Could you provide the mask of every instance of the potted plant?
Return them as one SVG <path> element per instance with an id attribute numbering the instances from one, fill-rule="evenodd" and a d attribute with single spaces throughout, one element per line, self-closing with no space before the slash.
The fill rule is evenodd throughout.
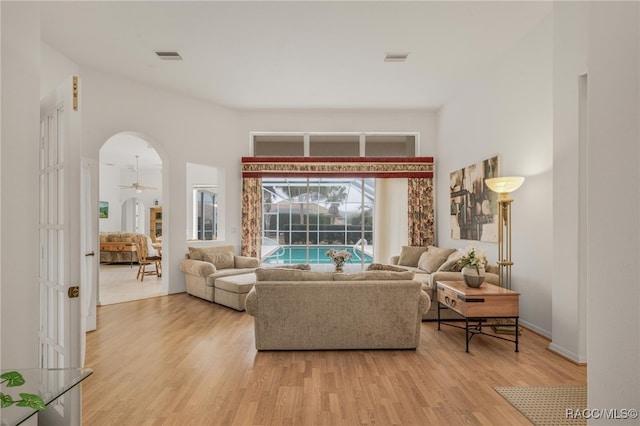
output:
<path id="1" fill-rule="evenodd" d="M 458 262 L 462 268 L 461 272 L 463 279 L 467 286 L 477 288 L 481 286 L 485 277 L 485 267 L 487 263 L 486 257 L 483 250 L 477 250 L 473 245 L 461 250 L 461 256 Z"/>
<path id="2" fill-rule="evenodd" d="M 28 407 L 37 410 L 45 410 L 45 404 L 41 397 L 37 395 L 28 393 L 19 393 L 20 399 L 16 399 L 10 395 L 0 392 L 0 407 L 5 408 L 15 404 L 16 406 L 23 407 Z M 25 381 L 22 375 L 14 370 L 0 375 L 0 384 L 4 384 L 8 387 L 17 387 L 23 385 Z"/>

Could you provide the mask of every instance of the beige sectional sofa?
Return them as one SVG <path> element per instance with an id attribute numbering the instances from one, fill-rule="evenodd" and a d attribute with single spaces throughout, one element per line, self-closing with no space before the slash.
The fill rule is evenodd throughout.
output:
<path id="1" fill-rule="evenodd" d="M 189 247 L 189 251 L 186 255 L 180 266 L 181 271 L 185 273 L 186 291 L 192 295 L 213 302 L 215 301 L 215 282 L 217 278 L 252 273 L 260 264 L 259 259 L 255 258 L 236 255 L 233 246 L 214 246 L 212 247 Z"/>
<path id="2" fill-rule="evenodd" d="M 254 317 L 256 350 L 381 349 L 415 349 L 419 344 L 422 315 L 430 308 L 430 298 L 421 288 L 421 283 L 412 279 L 415 274 L 408 272 L 375 271 L 351 274 L 282 269 L 275 268 L 265 269 L 256 269 L 256 283 L 245 300 L 246 311 Z"/>
<path id="3" fill-rule="evenodd" d="M 415 279 L 423 284 L 423 288 L 429 295 L 434 304 L 434 308 L 425 313 L 423 320 L 428 321 L 437 320 L 437 310 L 436 281 L 461 280 L 461 268 L 458 262 L 460 255 L 459 250 L 430 246 L 403 246 L 401 254 L 390 259 L 390 265 L 415 273 Z M 485 280 L 483 285 L 499 285 L 499 266 L 488 264 L 486 268 Z M 451 319 L 463 318 L 451 310 L 442 310 L 441 314 L 442 318 Z"/>

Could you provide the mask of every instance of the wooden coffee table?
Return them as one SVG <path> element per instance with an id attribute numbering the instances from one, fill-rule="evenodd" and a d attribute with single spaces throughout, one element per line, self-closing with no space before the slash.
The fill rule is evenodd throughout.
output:
<path id="1" fill-rule="evenodd" d="M 469 342 L 473 336 L 477 334 L 484 335 L 515 343 L 515 352 L 518 352 L 519 336 L 518 322 L 519 318 L 519 293 L 490 284 L 485 284 L 478 288 L 470 288 L 462 281 L 437 281 L 437 293 L 438 311 L 437 319 L 439 331 L 442 324 L 464 329 L 466 333 L 466 352 L 469 352 Z M 464 327 L 442 321 L 439 313 L 443 309 L 451 309 L 464 317 L 465 321 Z M 513 328 L 514 339 L 506 338 L 498 335 L 493 331 L 496 326 L 503 328 Z M 492 319 L 504 319 L 513 320 L 503 323 L 497 323 Z M 484 331 L 488 329 L 493 332 L 488 333 Z"/>

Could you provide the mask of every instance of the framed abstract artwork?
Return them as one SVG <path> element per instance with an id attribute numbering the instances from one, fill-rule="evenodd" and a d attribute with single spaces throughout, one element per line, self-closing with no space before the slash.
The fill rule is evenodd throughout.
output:
<path id="1" fill-rule="evenodd" d="M 499 176 L 498 169 L 498 156 L 495 156 L 450 173 L 450 214 L 451 238 L 489 242 L 497 242 L 498 194 L 490 190 L 485 183 L 485 179 Z"/>

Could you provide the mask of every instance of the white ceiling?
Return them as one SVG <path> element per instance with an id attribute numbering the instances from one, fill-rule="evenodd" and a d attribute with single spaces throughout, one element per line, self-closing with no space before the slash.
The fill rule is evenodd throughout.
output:
<path id="1" fill-rule="evenodd" d="M 83 67 L 107 72 L 211 102 L 239 109 L 301 108 L 306 109 L 438 109 L 462 84 L 493 63 L 552 11 L 551 2 L 428 2 L 326 2 L 291 1 L 287 2 L 206 1 L 192 2 L 147 1 L 143 2 L 41 2 L 42 40 Z M 178 50 L 184 61 L 162 61 L 154 55 L 154 50 Z M 406 63 L 386 63 L 382 60 L 387 52 L 410 52 Z"/>

